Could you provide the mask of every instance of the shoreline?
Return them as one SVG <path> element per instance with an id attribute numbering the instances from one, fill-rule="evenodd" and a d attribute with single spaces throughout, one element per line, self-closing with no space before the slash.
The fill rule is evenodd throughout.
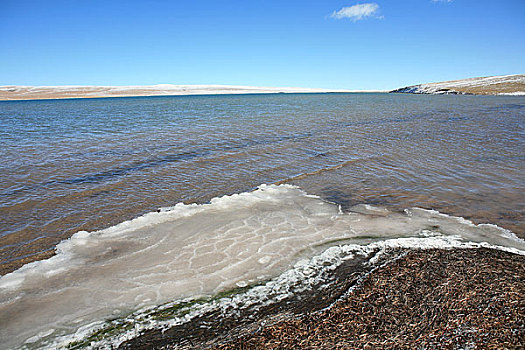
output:
<path id="1" fill-rule="evenodd" d="M 278 321 L 270 325 L 261 325 L 255 330 L 212 345 L 211 349 L 270 349 L 299 347 L 308 349 L 321 348 L 381 348 L 400 349 L 427 348 L 432 349 L 445 347 L 470 349 L 481 348 L 523 348 L 525 336 L 523 297 L 525 283 L 521 277 L 525 274 L 524 256 L 479 247 L 479 249 L 437 249 L 421 251 L 411 250 L 373 271 L 357 284 L 352 292 L 344 295 L 329 308 Z M 180 347 L 173 346 L 167 348 L 176 350 Z"/>
<path id="2" fill-rule="evenodd" d="M 216 95 L 240 95 L 263 94 L 306 94 L 329 93 L 386 93 L 386 90 L 359 90 L 337 89 L 307 88 L 285 87 L 262 87 L 218 85 L 182 85 L 160 84 L 161 85 L 139 86 L 0 86 L 0 101 L 15 101 L 48 100 L 102 98 L 137 97 L 203 96 Z"/>
<path id="3" fill-rule="evenodd" d="M 508 96 L 525 96 L 525 75 L 519 74 L 512 75 L 481 77 L 430 83 L 423 83 L 403 87 L 392 90 L 366 90 L 344 89 L 307 88 L 295 87 L 270 87 L 235 85 L 201 84 L 187 85 L 173 84 L 140 85 L 118 86 L 86 86 L 78 85 L 44 86 L 7 85 L 0 86 L 0 101 L 52 100 L 67 99 L 101 98 L 120 97 L 145 97 L 178 96 L 223 95 L 270 94 L 346 93 L 398 93 L 421 94 L 440 94 Z"/>
<path id="4" fill-rule="evenodd" d="M 364 255 L 341 261 L 334 269 L 320 270 L 303 281 L 281 291 L 278 280 L 270 280 L 262 284 L 238 288 L 220 293 L 207 299 L 186 300 L 166 305 L 118 322 L 113 321 L 107 326 L 76 342 L 69 343 L 68 349 L 81 349 L 85 347 L 125 349 L 283 349 L 300 347 L 307 349 L 330 348 L 422 348 L 433 349 L 446 347 L 471 349 L 482 348 L 520 348 L 525 338 L 523 295 L 525 291 L 525 281 L 521 278 L 525 273 L 525 255 L 497 249 L 499 248 L 476 247 L 434 248 L 392 248 L 385 250 L 373 250 Z M 141 323 L 149 324 L 152 320 L 164 321 L 157 327 L 140 327 Z M 272 291 L 265 299 L 263 290 Z M 253 296 L 264 297 L 254 303 Z M 138 316 L 139 324 L 131 320 Z M 315 283 L 307 281 L 315 278 Z"/>
<path id="5" fill-rule="evenodd" d="M 343 264 L 333 272 L 333 280 L 323 288 L 314 287 L 292 298 L 247 314 L 233 312 L 226 316 L 210 313 L 180 326 L 142 334 L 119 345 L 117 349 L 237 349 L 328 348 L 441 348 L 445 347 L 474 349 L 479 348 L 521 348 L 524 344 L 525 334 L 523 298 L 525 283 L 521 277 L 525 274 L 525 256 L 487 248 L 456 248 L 452 249 L 406 249 L 390 251 L 376 267 L 362 275 L 363 271 L 355 271 L 355 264 Z"/>
<path id="6" fill-rule="evenodd" d="M 260 92 L 220 93 L 215 93 L 205 94 L 201 93 L 195 94 L 187 94 L 147 95 L 126 95 L 104 96 L 90 96 L 68 97 L 37 98 L 25 99 L 0 99 L 0 102 L 12 102 L 35 101 L 51 101 L 74 100 L 108 99 L 133 98 L 151 97 L 155 98 L 170 97 L 183 97 L 226 96 L 267 95 L 278 95 L 282 94 L 291 95 L 305 95 L 328 94 L 365 94 L 388 93 L 388 91 L 349 91 L 339 92 L 335 91 L 333 92 Z"/>

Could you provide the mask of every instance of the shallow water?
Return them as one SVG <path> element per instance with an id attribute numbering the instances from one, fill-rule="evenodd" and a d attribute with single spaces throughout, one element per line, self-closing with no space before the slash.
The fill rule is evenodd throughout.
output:
<path id="1" fill-rule="evenodd" d="M 212 294 L 222 290 L 271 278 L 291 267 L 299 259 L 312 256 L 335 244 L 361 244 L 410 237 L 424 240 L 434 235 L 523 249 L 522 244 L 510 231 L 525 236 L 524 214 L 525 97 L 401 95 L 383 94 L 330 94 L 160 97 L 12 102 L 0 102 L 0 175 L 0 260 L 3 274 L 12 271 L 25 263 L 51 255 L 58 243 L 79 231 L 71 240 L 61 242 L 56 257 L 27 266 L 0 279 L 2 339 L 11 339 L 13 347 L 31 339 L 28 345 L 77 331 L 78 327 L 115 315 L 119 317 L 140 308 L 190 296 Z M 467 221 L 416 208 L 404 213 L 404 208 L 419 207 L 505 227 L 508 231 L 491 225 L 476 226 Z M 181 203 L 206 203 L 214 197 L 237 193 L 242 195 L 213 200 L 209 205 L 180 206 L 158 213 L 155 209 Z M 269 186 L 252 193 L 261 184 L 295 184 L 301 188 Z M 153 212 L 131 222 L 121 223 L 149 212 Z M 361 203 L 373 204 L 379 208 L 355 205 Z"/>
<path id="2" fill-rule="evenodd" d="M 403 95 L 397 94 L 280 94 L 274 95 L 158 97 L 41 101 L 0 102 L 0 175 L 0 261 L 4 273 L 49 251 L 59 242 L 77 231 L 101 229 L 156 209 L 180 202 L 203 203 L 214 197 L 251 190 L 263 183 L 296 183 L 307 191 L 347 207 L 359 203 L 371 203 L 399 209 L 415 206 L 430 208 L 484 222 L 496 223 L 521 235 L 525 233 L 522 217 L 524 209 L 523 188 L 525 97 Z"/>

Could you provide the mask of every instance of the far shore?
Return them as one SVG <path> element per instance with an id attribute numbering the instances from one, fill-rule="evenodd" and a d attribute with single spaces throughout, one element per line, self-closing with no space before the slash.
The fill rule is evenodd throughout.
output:
<path id="1" fill-rule="evenodd" d="M 217 85 L 182 85 L 160 84 L 159 85 L 139 86 L 0 86 L 0 101 L 27 100 L 66 99 L 89 98 L 128 97 L 165 96 L 206 95 L 243 94 L 266 94 L 289 93 L 340 93 L 363 92 L 388 92 L 379 90 L 356 90 L 334 89 L 306 88 L 284 87 L 263 87 L 241 86 Z"/>
<path id="2" fill-rule="evenodd" d="M 405 87 L 394 90 L 364 90 L 282 87 L 237 86 L 233 85 L 180 85 L 168 84 L 146 85 L 114 86 L 85 86 L 75 85 L 53 86 L 0 86 L 0 101 L 33 100 L 64 99 L 94 98 L 168 96 L 247 94 L 277 94 L 291 93 L 295 94 L 330 93 L 389 93 L 434 94 L 485 95 L 496 95 L 519 96 L 525 95 L 525 75 L 521 74 L 484 77 L 415 85 Z"/>
<path id="3" fill-rule="evenodd" d="M 448 94 L 471 95 L 497 95 L 520 96 L 525 95 L 525 75 L 521 74 L 516 74 L 512 75 L 495 76 L 472 78 L 457 80 L 423 84 L 409 86 L 390 91 L 393 93 L 432 94 Z"/>

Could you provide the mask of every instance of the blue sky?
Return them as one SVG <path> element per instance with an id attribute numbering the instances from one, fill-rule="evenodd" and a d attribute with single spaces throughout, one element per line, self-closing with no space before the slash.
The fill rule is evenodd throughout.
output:
<path id="1" fill-rule="evenodd" d="M 142 1 L 76 0 L 58 1 L 0 0 L 0 85 L 138 85 L 164 83 L 183 84 L 216 84 L 364 89 L 388 89 L 411 84 L 479 76 L 525 73 L 525 0 L 440 0 L 339 1 L 331 0 L 306 1 L 270 0 L 216 1 L 207 0 L 187 1 Z"/>

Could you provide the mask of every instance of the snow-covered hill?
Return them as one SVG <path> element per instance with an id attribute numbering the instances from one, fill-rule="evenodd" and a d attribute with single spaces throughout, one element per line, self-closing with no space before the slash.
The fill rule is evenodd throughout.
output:
<path id="1" fill-rule="evenodd" d="M 437 94 L 470 94 L 493 95 L 525 95 L 525 75 L 518 75 L 494 76 L 488 77 L 474 78 L 434 83 L 422 84 L 405 87 L 391 91 L 393 93 Z"/>
<path id="2" fill-rule="evenodd" d="M 138 86 L 0 86 L 0 100 L 54 99 L 75 98 L 114 97 L 137 96 L 190 95 L 231 94 L 272 93 L 315 93 L 338 92 L 352 92 L 348 90 L 282 87 L 273 87 L 232 86 L 226 85 L 184 85 L 158 84 L 160 85 Z"/>

